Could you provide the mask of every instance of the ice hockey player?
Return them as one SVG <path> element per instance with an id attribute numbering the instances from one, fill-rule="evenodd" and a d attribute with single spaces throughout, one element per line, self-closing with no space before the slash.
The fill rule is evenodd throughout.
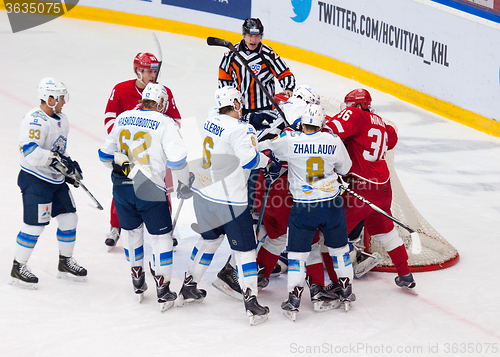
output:
<path id="1" fill-rule="evenodd" d="M 326 125 L 335 133 L 343 139 L 353 163 L 352 167 L 346 180 L 352 190 L 359 194 L 391 215 L 392 192 L 389 171 L 385 158 L 386 151 L 394 148 L 398 139 L 394 128 L 386 123 L 381 117 L 371 111 L 372 97 L 366 89 L 355 89 L 347 94 L 344 100 L 346 108 L 333 117 L 328 119 Z M 344 205 L 347 221 L 347 228 L 349 233 L 364 219 L 365 235 L 370 234 L 372 239 L 378 239 L 387 251 L 397 270 L 398 275 L 395 279 L 397 286 L 413 289 L 416 285 L 408 265 L 408 256 L 403 242 L 399 236 L 392 220 L 371 209 L 368 205 L 361 203 L 350 195 L 346 195 Z M 333 283 L 336 283 L 335 272 L 327 264 L 327 270 Z"/>
<path id="2" fill-rule="evenodd" d="M 264 32 L 264 26 L 259 18 L 247 18 L 242 25 L 242 30 L 243 40 L 234 46 L 241 55 L 251 65 L 254 72 L 263 85 L 272 96 L 275 94 L 275 78 L 278 80 L 283 92 L 287 97 L 291 97 L 295 84 L 295 77 L 282 58 L 269 47 L 261 42 Z M 229 86 L 237 88 L 242 94 L 244 102 L 242 112 L 244 114 L 253 111 L 266 109 L 270 110 L 272 107 L 272 103 L 255 81 L 242 62 L 234 52 L 229 51 L 225 53 L 219 67 L 219 88 Z"/>
<path id="3" fill-rule="evenodd" d="M 264 155 L 256 151 L 257 142 L 254 127 L 241 121 L 242 99 L 240 92 L 233 87 L 222 87 L 215 92 L 217 107 L 214 111 L 210 112 L 204 125 L 203 158 L 195 174 L 197 178 L 193 184 L 195 213 L 201 234 L 201 238 L 193 249 L 190 264 L 182 287 L 179 294 L 179 307 L 188 302 L 202 302 L 206 295 L 206 290 L 198 289 L 197 285 L 210 264 L 214 254 L 226 235 L 237 264 L 239 283 L 243 292 L 245 310 L 251 325 L 259 324 L 267 320 L 269 309 L 257 302 L 257 281 L 256 242 L 253 226 L 253 221 L 248 204 L 248 197 L 246 187 L 249 173 L 251 169 L 268 167 L 273 174 L 280 169 L 272 167 L 277 164 L 271 161 Z"/>
<path id="4" fill-rule="evenodd" d="M 324 235 L 324 242 L 333 258 L 342 288 L 338 294 L 348 310 L 355 297 L 352 290 L 353 271 L 349 255 L 345 217 L 337 177 L 348 173 L 351 166 L 351 161 L 346 149 L 338 136 L 321 132 L 325 119 L 325 113 L 322 105 L 308 104 L 301 117 L 302 133 L 287 131 L 274 140 L 260 142 L 259 150 L 270 149 L 280 160 L 288 162 L 290 190 L 294 199 L 288 222 L 288 288 L 289 294 L 288 299 L 281 304 L 286 316 L 295 321 L 304 288 L 303 284 L 306 276 L 306 264 L 316 230 L 321 229 Z"/>
<path id="5" fill-rule="evenodd" d="M 67 141 L 69 125 L 66 115 L 61 112 L 64 105 L 69 101 L 67 88 L 63 83 L 53 78 L 45 77 L 38 83 L 38 97 L 41 101 L 40 106 L 33 109 L 24 116 L 20 126 L 19 146 L 21 170 L 17 181 L 22 193 L 23 205 L 23 223 L 17 238 L 15 249 L 15 256 L 11 273 L 11 284 L 31 289 L 37 289 L 38 279 L 30 270 L 27 263 L 40 236 L 52 217 L 56 218 L 58 223 L 57 236 L 59 252 L 58 278 L 70 278 L 77 281 L 87 281 L 87 270 L 78 264 L 73 257 L 76 238 L 77 218 L 76 207 L 67 183 L 78 187 L 83 175 L 78 163 L 70 158 L 67 152 Z"/>
<path id="6" fill-rule="evenodd" d="M 173 306 L 177 294 L 169 289 L 173 260 L 172 221 L 163 178 L 167 167 L 175 172 L 179 180 L 177 192 L 179 197 L 185 199 L 191 197 L 189 170 L 187 164 L 187 149 L 179 132 L 176 122 L 162 113 L 168 103 L 168 95 L 163 85 L 148 83 L 142 94 L 141 108 L 124 112 L 118 116 L 111 132 L 99 152 L 99 159 L 113 169 L 111 176 L 113 183 L 113 196 L 118 217 L 125 234 L 123 241 L 126 256 L 130 263 L 133 287 L 141 302 L 147 287 L 144 270 L 144 240 L 143 231 L 145 226 L 151 237 L 157 298 L 162 312 Z"/>
<path id="7" fill-rule="evenodd" d="M 110 133 L 118 115 L 125 111 L 135 109 L 139 106 L 142 99 L 142 92 L 148 83 L 156 83 L 159 73 L 159 61 L 152 53 L 138 53 L 134 59 L 133 64 L 133 68 L 136 78 L 119 83 L 114 87 L 108 100 L 105 112 L 104 124 L 108 134 Z M 109 232 L 106 236 L 105 243 L 110 251 L 115 245 L 120 236 L 120 226 L 113 201 L 111 202 L 110 221 L 111 227 Z M 176 105 L 172 92 L 169 88 L 165 86 L 168 97 L 168 103 L 162 111 L 169 117 L 174 119 L 180 127 L 181 123 L 181 117 Z M 167 170 L 166 181 L 167 188 L 172 186 L 172 179 L 170 170 Z"/>

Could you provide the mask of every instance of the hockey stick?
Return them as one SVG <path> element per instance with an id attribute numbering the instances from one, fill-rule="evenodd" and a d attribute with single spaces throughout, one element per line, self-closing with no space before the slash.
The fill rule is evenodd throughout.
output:
<path id="1" fill-rule="evenodd" d="M 341 179 L 342 184 L 341 185 L 342 189 L 343 189 L 356 198 L 369 206 L 369 207 L 385 216 L 405 229 L 409 232 L 412 240 L 412 254 L 419 254 L 421 251 L 421 240 L 419 234 L 404 223 L 400 221 L 366 199 L 349 188 L 348 188 L 346 183 Z"/>
<path id="2" fill-rule="evenodd" d="M 212 37 L 207 37 L 207 44 L 210 46 L 220 46 L 225 47 L 232 51 L 241 61 L 252 77 L 256 82 L 260 88 L 271 102 L 287 124 L 289 124 L 283 112 L 274 99 L 258 78 L 256 74 L 253 72 L 248 63 L 242 55 L 236 49 L 229 41 L 218 38 Z"/>
<path id="3" fill-rule="evenodd" d="M 258 240 L 260 229 L 262 224 L 264 213 L 266 207 L 267 201 L 271 186 L 272 183 L 269 183 L 268 187 L 266 189 L 263 205 L 260 213 L 257 227 L 256 232 L 256 237 Z"/>
<path id="4" fill-rule="evenodd" d="M 173 235 L 178 219 L 178 218 L 180 214 L 181 209 L 185 200 L 186 199 L 181 199 L 174 218 L 173 220 L 172 227 L 172 235 Z"/>
<path id="5" fill-rule="evenodd" d="M 75 179 L 75 180 L 84 190 L 89 196 L 96 205 L 96 208 L 100 210 L 103 210 L 103 208 L 102 206 L 92 194 L 81 181 Z"/>
<path id="6" fill-rule="evenodd" d="M 159 63 L 158 68 L 157 74 L 155 79 L 155 83 L 157 82 L 162 64 L 162 52 L 160 44 L 155 33 L 153 32 L 152 34 L 153 38 L 153 42 L 154 40 L 156 47 L 157 45 Z"/>

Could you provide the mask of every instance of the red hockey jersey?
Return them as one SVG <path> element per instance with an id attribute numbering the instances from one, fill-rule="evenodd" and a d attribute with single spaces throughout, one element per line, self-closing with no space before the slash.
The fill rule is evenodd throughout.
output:
<path id="1" fill-rule="evenodd" d="M 110 97 L 108 100 L 105 112 L 104 124 L 108 134 L 110 133 L 113 127 L 116 117 L 124 111 L 131 110 L 137 107 L 141 103 L 143 89 L 139 89 L 135 84 L 135 80 L 129 80 L 117 84 L 113 89 Z M 180 127 L 180 121 L 181 117 L 174 100 L 171 90 L 167 87 L 165 87 L 168 94 L 168 108 L 162 112 L 175 120 Z"/>
<path id="2" fill-rule="evenodd" d="M 382 184 L 387 182 L 390 178 L 390 173 L 385 158 L 386 151 L 391 149 L 396 145 L 398 138 L 395 129 L 391 126 L 385 123 L 380 116 L 354 107 L 350 107 L 343 110 L 333 117 L 327 117 L 326 126 L 343 139 L 352 162 L 350 174 L 358 177 L 366 181 L 376 184 Z"/>

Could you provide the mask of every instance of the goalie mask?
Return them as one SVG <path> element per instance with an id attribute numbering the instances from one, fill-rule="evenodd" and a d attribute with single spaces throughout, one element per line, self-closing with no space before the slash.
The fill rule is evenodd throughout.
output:
<path id="1" fill-rule="evenodd" d="M 303 99 L 306 103 L 311 104 L 320 104 L 320 97 L 318 93 L 308 85 L 299 85 L 293 92 L 292 98 L 293 97 L 297 97 Z"/>
<path id="2" fill-rule="evenodd" d="M 304 110 L 301 119 L 302 124 L 314 126 L 322 128 L 325 121 L 325 112 L 324 108 L 320 105 L 316 104 L 308 104 Z"/>
<path id="3" fill-rule="evenodd" d="M 355 89 L 347 94 L 345 97 L 344 102 L 347 108 L 348 107 L 355 106 L 360 103 L 362 109 L 366 111 L 370 111 L 372 99 L 369 92 L 367 90 L 363 89 Z"/>
<path id="4" fill-rule="evenodd" d="M 156 102 L 158 106 L 158 111 L 165 111 L 168 106 L 168 94 L 165 88 L 162 84 L 156 83 L 148 83 L 142 94 L 142 100 L 150 100 Z"/>

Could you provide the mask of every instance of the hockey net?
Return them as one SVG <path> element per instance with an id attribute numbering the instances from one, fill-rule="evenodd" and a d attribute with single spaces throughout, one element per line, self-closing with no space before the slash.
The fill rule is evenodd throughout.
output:
<path id="1" fill-rule="evenodd" d="M 399 225 L 395 224 L 399 234 L 404 243 L 408 253 L 408 263 L 412 272 L 419 272 L 443 269 L 451 266 L 458 262 L 459 258 L 459 252 L 433 228 L 418 211 L 411 202 L 404 189 L 397 175 L 394 165 L 394 150 L 389 150 L 386 155 L 386 159 L 391 173 L 391 183 L 393 194 L 391 209 L 393 216 L 419 233 L 422 247 L 421 253 L 415 255 L 411 251 L 411 240 L 410 233 Z M 365 246 L 369 247 L 368 251 L 372 253 L 376 252 L 381 255 L 384 259 L 378 266 L 372 269 L 374 271 L 397 272 L 389 256 L 381 244 L 375 239 L 371 239 L 365 236 Z M 324 107 L 327 115 L 334 115 L 341 110 L 341 102 L 335 99 L 326 97 L 321 97 L 321 103 Z M 397 132 L 397 127 L 391 123 L 395 128 Z"/>

